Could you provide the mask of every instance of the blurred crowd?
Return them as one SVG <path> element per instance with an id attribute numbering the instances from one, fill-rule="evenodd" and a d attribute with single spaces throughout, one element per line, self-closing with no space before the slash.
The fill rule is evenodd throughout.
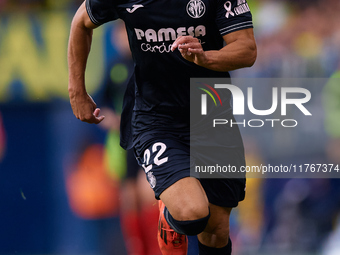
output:
<path id="1" fill-rule="evenodd" d="M 0 11 L 12 11 L 25 10 L 23 11 L 39 10 L 44 9 L 42 10 L 50 9 L 50 10 L 63 8 L 64 9 L 71 8 L 73 9 L 78 7 L 83 1 L 81 0 L 60 0 L 56 1 L 50 0 L 0 0 Z"/>
<path id="2" fill-rule="evenodd" d="M 248 2 L 251 8 L 255 25 L 255 33 L 258 46 L 258 58 L 255 66 L 243 73 L 243 76 L 260 77 L 328 77 L 339 67 L 340 55 L 340 29 L 338 25 L 340 22 L 340 17 L 338 14 L 340 10 L 340 2 L 337 0 L 326 0 L 328 1 L 314 0 L 311 1 L 303 0 L 296 1 L 292 0 L 280 0 L 276 1 L 270 0 L 249 0 Z M 0 0 L 0 11 L 15 11 L 23 9 L 29 9 L 39 8 L 46 9 L 69 8 L 77 8 L 84 0 L 61 0 L 57 1 L 49 0 Z"/>
<path id="3" fill-rule="evenodd" d="M 255 26 L 255 33 L 258 49 L 258 56 L 256 64 L 250 69 L 234 71 L 234 77 L 271 78 L 321 78 L 338 77 L 340 66 L 340 18 L 340 1 L 336 0 L 322 1 L 278 1 L 262 0 L 260 1 L 248 1 L 251 5 Z M 336 179 L 264 179 L 260 181 L 251 178 L 248 183 L 256 187 L 262 207 L 253 207 L 262 212 L 260 217 L 252 217 L 253 212 L 248 215 L 257 222 L 252 221 L 239 231 L 240 243 L 250 243 L 246 248 L 241 245 L 241 249 L 246 254 L 252 254 L 256 251 L 283 254 L 340 254 L 340 248 L 336 241 L 339 237 L 340 197 L 340 181 Z M 331 163 L 339 163 L 340 153 L 339 135 L 337 123 L 340 116 L 340 108 L 338 103 L 340 99 L 339 89 L 340 81 L 336 79 L 328 83 L 326 78 L 318 87 L 310 85 L 310 90 L 318 102 L 314 107 L 319 110 L 313 112 L 314 123 L 302 123 L 302 129 L 286 133 L 269 134 L 268 130 L 256 132 L 256 136 L 247 134 L 245 141 L 248 154 L 257 154 L 257 159 L 261 159 L 265 162 L 275 162 L 275 157 L 281 156 L 280 163 L 293 162 L 312 162 L 316 160 Z M 250 235 L 247 229 L 254 224 L 258 233 Z M 259 94 L 265 94 L 259 85 Z M 250 199 L 255 199 L 252 192 Z M 276 156 L 273 150 L 279 152 Z M 261 222 L 259 228 L 257 220 Z M 242 206 L 240 212 L 244 213 Z M 324 128 L 330 126 L 334 128 Z"/>
<path id="4" fill-rule="evenodd" d="M 340 12 L 340 2 L 337 0 L 330 0 L 324 1 L 318 0 L 308 1 L 304 0 L 296 1 L 291 0 L 283 1 L 259 0 L 261 1 L 248 1 L 251 5 L 255 26 L 255 35 L 258 47 L 258 58 L 255 66 L 248 70 L 246 75 L 254 77 L 328 77 L 340 67 L 340 28 L 338 25 L 340 22 L 339 10 Z"/>

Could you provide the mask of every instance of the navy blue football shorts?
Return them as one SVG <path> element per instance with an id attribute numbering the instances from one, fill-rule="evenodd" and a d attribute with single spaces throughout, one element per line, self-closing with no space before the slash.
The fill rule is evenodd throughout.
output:
<path id="1" fill-rule="evenodd" d="M 225 207 L 236 207 L 240 201 L 244 200 L 245 194 L 245 190 L 246 178 L 224 178 L 204 179 L 190 174 L 190 162 L 201 164 L 203 159 L 199 159 L 189 160 L 193 157 L 190 153 L 190 135 L 166 134 L 161 134 L 153 133 L 144 136 L 140 141 L 135 144 L 135 155 L 139 164 L 143 167 L 148 181 L 155 194 L 156 199 L 160 199 L 159 197 L 162 192 L 180 179 L 192 176 L 198 178 L 207 195 L 209 202 L 215 205 Z M 243 147 L 237 162 L 244 165 Z M 235 159 L 235 154 L 231 157 Z"/>

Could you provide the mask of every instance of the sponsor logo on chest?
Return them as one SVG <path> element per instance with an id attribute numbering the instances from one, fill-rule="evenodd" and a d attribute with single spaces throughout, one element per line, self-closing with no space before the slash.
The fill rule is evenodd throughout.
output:
<path id="1" fill-rule="evenodd" d="M 193 26 L 187 27 L 189 28 L 184 27 L 180 27 L 176 29 L 172 28 L 162 28 L 157 31 L 153 29 L 148 29 L 144 31 L 141 29 L 135 28 L 135 33 L 138 40 L 142 40 L 144 39 L 148 42 L 155 42 L 172 41 L 176 40 L 177 37 L 182 36 L 189 35 L 194 37 L 205 36 L 206 32 L 206 29 L 204 25 L 199 25 L 195 27 Z"/>
<path id="2" fill-rule="evenodd" d="M 141 42 L 141 50 L 146 51 L 162 53 L 169 53 L 171 48 L 171 44 L 166 43 L 175 41 L 178 37 L 187 35 L 195 37 L 202 37 L 206 35 L 206 27 L 203 25 L 193 25 L 191 26 L 167 27 L 162 28 L 158 29 L 150 28 L 146 29 L 134 28 L 135 35 L 137 40 Z M 186 11 L 190 18 L 196 19 L 201 18 L 205 14 L 206 10 L 206 6 L 202 0 L 190 0 L 184 7 Z M 137 9 L 144 7 L 145 6 L 138 7 L 134 5 L 132 9 L 126 10 L 130 13 L 132 13 Z M 153 44 L 159 42 L 162 44 Z M 185 21 L 182 23 L 185 24 Z"/>

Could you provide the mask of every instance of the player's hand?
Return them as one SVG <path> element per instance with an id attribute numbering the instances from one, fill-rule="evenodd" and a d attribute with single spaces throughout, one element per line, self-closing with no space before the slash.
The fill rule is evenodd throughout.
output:
<path id="1" fill-rule="evenodd" d="M 205 66 L 207 62 L 207 58 L 201 44 L 198 39 L 191 36 L 179 36 L 172 45 L 171 50 L 174 51 L 177 47 L 183 57 L 184 58 L 189 61 L 201 66 Z"/>
<path id="2" fill-rule="evenodd" d="M 93 124 L 91 123 L 97 124 L 101 122 L 101 121 L 106 117 L 102 115 L 100 116 L 100 110 L 90 95 L 85 92 L 85 93 L 74 95 L 70 95 L 70 101 L 73 112 L 76 117 L 82 121 Z"/>

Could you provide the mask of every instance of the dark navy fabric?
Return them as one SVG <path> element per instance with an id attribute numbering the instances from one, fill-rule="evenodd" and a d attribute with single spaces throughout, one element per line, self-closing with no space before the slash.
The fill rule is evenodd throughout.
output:
<path id="1" fill-rule="evenodd" d="M 154 132 L 144 136 L 135 146 L 135 155 L 139 163 L 144 169 L 148 180 L 152 189 L 154 190 L 156 199 L 160 199 L 159 197 L 162 192 L 176 182 L 185 177 L 195 177 L 199 179 L 207 195 L 209 202 L 216 205 L 224 207 L 236 207 L 240 201 L 244 200 L 245 194 L 245 178 L 225 178 L 207 179 L 199 178 L 199 175 L 195 176 L 190 170 L 193 164 L 211 165 L 212 163 L 209 158 L 207 159 L 201 155 L 190 151 L 190 137 L 189 133 L 184 134 L 160 133 Z M 227 151 L 223 156 L 229 158 L 230 164 L 236 166 L 238 169 L 245 164 L 243 147 Z M 155 162 L 155 157 L 158 162 Z"/>
<path id="2" fill-rule="evenodd" d="M 133 91 L 135 99 L 127 96 L 124 105 L 129 110 L 123 111 L 122 122 L 129 122 L 132 115 L 133 136 L 131 140 L 131 132 L 122 131 L 122 147 L 131 148 L 133 143 L 137 142 L 146 132 L 163 131 L 180 132 L 184 130 L 189 131 L 190 78 L 199 77 L 229 77 L 229 73 L 212 71 L 185 60 L 177 50 L 170 52 L 171 45 L 179 35 L 191 35 L 199 39 L 204 50 L 218 50 L 222 48 L 224 42 L 222 36 L 235 31 L 252 27 L 252 17 L 247 4 L 245 0 L 235 0 L 229 1 L 217 0 L 96 0 L 86 0 L 87 11 L 93 23 L 99 25 L 120 18 L 125 22 L 133 58 L 135 64 L 133 81 L 135 88 L 130 87 Z M 133 106 L 133 115 L 130 111 Z"/>
<path id="3" fill-rule="evenodd" d="M 99 25 L 120 18 L 125 22 L 128 37 L 134 63 L 134 73 L 128 85 L 124 98 L 121 122 L 121 145 L 125 148 L 134 148 L 137 159 L 146 172 L 147 178 L 158 199 L 160 194 L 168 187 L 180 179 L 190 176 L 190 167 L 192 154 L 190 152 L 190 138 L 199 146 L 209 146 L 217 141 L 221 149 L 229 148 L 225 155 L 230 158 L 231 164 L 239 166 L 244 165 L 244 156 L 242 140 L 237 127 L 226 130 L 224 138 L 218 137 L 209 143 L 204 135 L 205 131 L 199 129 L 195 132 L 194 137 L 190 137 L 190 78 L 206 78 L 213 77 L 230 78 L 229 73 L 213 71 L 199 66 L 184 59 L 178 50 L 171 52 L 171 46 L 178 36 L 189 35 L 198 38 L 204 50 L 220 50 L 224 45 L 223 36 L 242 29 L 252 28 L 252 18 L 246 0 L 90 0 L 86 0 L 86 8 L 89 16 L 94 24 Z M 210 202 L 221 206 L 234 207 L 244 198 L 245 179 L 214 179 L 200 180 L 206 192 Z M 231 108 L 225 108 L 229 113 L 228 117 L 232 117 Z M 202 160 L 201 155 L 195 155 Z M 225 99 L 230 100 L 230 96 Z"/>

